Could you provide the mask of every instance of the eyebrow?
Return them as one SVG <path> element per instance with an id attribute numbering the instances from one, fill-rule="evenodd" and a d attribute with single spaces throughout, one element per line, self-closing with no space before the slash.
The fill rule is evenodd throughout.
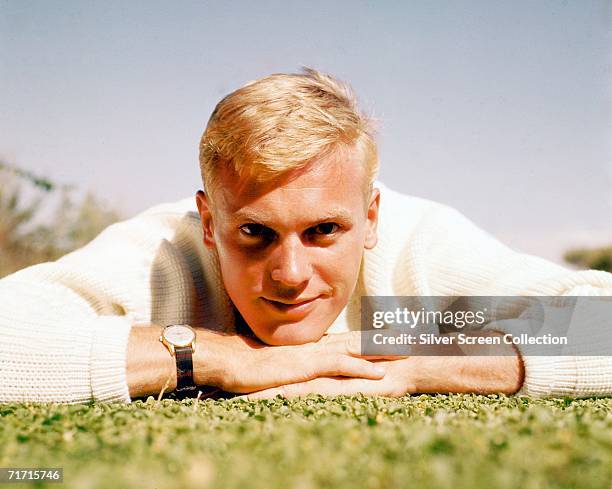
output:
<path id="1" fill-rule="evenodd" d="M 343 208 L 332 208 L 310 222 L 310 226 L 329 221 L 338 221 L 351 224 L 353 222 L 352 213 Z M 269 214 L 264 212 L 260 213 L 254 212 L 250 210 L 243 210 L 234 214 L 231 219 L 233 222 L 244 221 L 248 221 L 270 227 L 272 227 L 271 222 L 273 219 Z"/>

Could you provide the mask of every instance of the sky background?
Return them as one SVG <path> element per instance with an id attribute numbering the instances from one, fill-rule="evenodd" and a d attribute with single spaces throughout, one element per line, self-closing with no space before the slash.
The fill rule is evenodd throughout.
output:
<path id="1" fill-rule="evenodd" d="M 198 142 L 213 108 L 222 97 L 248 81 L 276 72 L 295 72 L 304 64 L 351 82 L 365 110 L 380 119 L 380 180 L 396 190 L 449 204 L 516 249 L 559 261 L 563 251 L 572 246 L 612 243 L 611 46 L 612 9 L 609 1 L 499 1 L 427 2 L 395 1 L 119 2 L 0 0 L 0 159 L 81 189 L 92 191 L 128 216 L 157 203 L 188 197 L 201 187 L 198 163 Z"/>

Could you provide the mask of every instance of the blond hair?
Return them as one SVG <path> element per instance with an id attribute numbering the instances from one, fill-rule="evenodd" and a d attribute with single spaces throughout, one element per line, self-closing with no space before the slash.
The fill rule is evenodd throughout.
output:
<path id="1" fill-rule="evenodd" d="M 303 68 L 303 74 L 274 74 L 249 83 L 223 98 L 214 109 L 200 143 L 200 168 L 205 189 L 209 194 L 218 187 L 220 169 L 229 169 L 240 181 L 269 182 L 292 171 L 305 168 L 311 161 L 330 156 L 343 155 L 352 150 L 365 167 L 365 191 L 369 193 L 378 171 L 378 157 L 374 134 L 373 119 L 360 112 L 354 93 L 349 85 L 311 68 Z"/>

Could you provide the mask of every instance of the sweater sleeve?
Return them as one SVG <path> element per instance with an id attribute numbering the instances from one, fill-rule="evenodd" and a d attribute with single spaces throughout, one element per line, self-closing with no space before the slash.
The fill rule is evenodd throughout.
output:
<path id="1" fill-rule="evenodd" d="M 53 283 L 23 281 L 9 278 L 0 281 L 0 296 L 3 305 L 0 312 L 0 402 L 44 402 L 81 403 L 93 400 L 104 402 L 130 402 L 126 378 L 125 365 L 127 344 L 131 326 L 129 318 L 111 315 L 98 315 L 79 294 L 64 285 Z"/>
<path id="2" fill-rule="evenodd" d="M 409 230 L 398 254 L 396 269 L 401 271 L 394 279 L 394 291 L 396 295 L 440 296 L 594 296 L 612 296 L 612 274 L 595 270 L 574 271 L 540 258 L 515 251 L 478 227 L 458 211 L 443 205 L 410 197 L 392 191 L 387 193 L 390 206 L 403 210 L 403 216 L 411 216 L 411 210 L 418 208 L 420 212 L 412 212 L 418 217 L 408 220 Z M 531 356 L 519 346 L 525 366 L 525 380 L 519 393 L 538 397 L 571 395 L 575 396 L 612 395 L 612 358 L 609 351 L 606 355 L 554 356 Z M 607 330 L 612 332 L 612 316 L 600 320 L 610 322 Z M 397 220 L 381 224 L 388 227 L 398 226 Z M 387 243 L 389 250 L 394 247 Z M 572 327 L 580 328 L 579 324 Z"/>
<path id="3" fill-rule="evenodd" d="M 599 302 L 600 307 L 589 307 L 585 310 L 579 306 L 573 309 L 573 316 L 566 333 L 572 349 L 580 354 L 559 356 L 529 355 L 528 346 L 519 346 L 525 369 L 525 379 L 522 387 L 517 394 L 537 397 L 562 396 L 582 397 L 599 396 L 612 396 L 612 354 L 609 350 L 612 327 L 612 318 L 609 305 Z M 568 290 L 561 295 L 573 297 L 594 296 L 612 296 L 612 287 L 599 287 L 588 285 L 581 285 Z"/>
<path id="4" fill-rule="evenodd" d="M 201 266 L 196 255 L 191 261 L 184 259 L 198 243 L 198 220 L 185 211 L 188 202 L 182 201 L 182 205 L 172 204 L 150 210 L 132 219 L 110 226 L 88 245 L 65 256 L 55 262 L 31 266 L 0 280 L 0 402 L 46 402 L 79 403 L 93 401 L 131 403 L 126 377 L 126 357 L 129 334 L 133 325 L 148 325 L 152 320 L 165 318 L 182 320 L 193 306 L 191 299 L 194 295 L 192 270 Z M 169 253 L 174 260 L 166 260 Z"/>

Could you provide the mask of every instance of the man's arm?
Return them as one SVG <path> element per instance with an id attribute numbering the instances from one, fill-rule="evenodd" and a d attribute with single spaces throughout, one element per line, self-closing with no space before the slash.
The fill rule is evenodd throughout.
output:
<path id="1" fill-rule="evenodd" d="M 163 391 L 168 392 L 175 390 L 177 382 L 176 369 L 176 362 L 167 349 L 159 340 L 162 328 L 154 325 L 148 327 L 131 327 L 126 358 L 126 377 L 131 398 L 157 394 Z"/>
<path id="2" fill-rule="evenodd" d="M 290 346 L 266 346 L 254 340 L 236 335 L 226 335 L 203 329 L 197 329 L 195 352 L 193 356 L 194 382 L 198 385 L 218 387 L 226 391 L 240 393 L 251 392 L 285 384 L 305 382 L 321 376 L 332 376 L 357 377 L 365 379 L 380 379 L 385 376 L 386 367 L 354 356 L 351 349 L 354 334 L 350 333 L 323 337 L 318 343 Z M 177 381 L 175 360 L 159 340 L 162 327 L 153 325 L 132 328 L 129 339 L 126 367 L 130 398 L 157 394 L 163 391 L 167 393 L 175 390 Z"/>
<path id="3" fill-rule="evenodd" d="M 220 325 L 220 329 L 233 318 L 211 314 L 223 310 L 219 305 L 221 293 L 215 289 L 222 286 L 216 270 L 205 261 L 199 223 L 183 202 L 159 207 L 127 221 L 111 226 L 91 243 L 55 262 L 35 265 L 0 280 L 0 402 L 131 402 L 131 397 L 160 393 L 169 377 L 166 393 L 177 385 L 175 360 L 158 340 L 161 325 L 176 323 Z M 290 347 L 267 347 L 242 337 L 215 333 L 199 328 L 194 363 L 194 378 L 199 384 L 216 386 L 232 392 L 248 392 L 281 384 L 308 380 L 320 375 L 358 376 L 371 379 L 382 377 L 376 365 L 348 354 L 342 340 L 325 338 L 319 344 Z"/>
<path id="4" fill-rule="evenodd" d="M 351 395 L 362 394 L 394 397 L 418 393 L 468 393 L 489 394 L 496 393 L 513 394 L 517 392 L 523 383 L 524 371 L 521 358 L 513 346 L 502 343 L 498 345 L 477 345 L 470 347 L 471 351 L 462 351 L 455 345 L 438 345 L 426 355 L 421 354 L 391 361 L 379 361 L 386 369 L 386 375 L 380 380 L 336 378 L 316 378 L 312 380 L 263 390 L 247 395 L 249 399 L 271 398 L 276 396 L 293 397 L 316 393 L 327 395 Z M 474 336 L 500 336 L 500 332 L 473 332 Z M 357 355 L 361 352 L 358 344 L 353 344 L 351 351 Z"/>
<path id="5" fill-rule="evenodd" d="M 371 252 L 376 262 L 384 262 L 384 256 L 396 257 L 393 266 L 394 290 L 371 290 L 369 295 L 444 296 L 589 296 L 595 295 L 612 296 L 612 274 L 595 270 L 574 271 L 538 257 L 516 252 L 481 229 L 455 209 L 436 203 L 410 197 L 383 187 L 381 194 L 380 238 L 378 247 Z M 561 356 L 555 357 L 531 356 L 522 352 L 525 372 L 524 384 L 518 393 L 537 396 L 583 396 L 612 394 L 612 356 Z M 385 206 L 393 211 L 384 213 Z"/>
<path id="6" fill-rule="evenodd" d="M 172 391 L 176 386 L 176 361 L 159 340 L 161 326 L 130 326 L 128 318 L 120 316 L 96 316 L 79 296 L 57 285 L 26 283 L 12 279 L 0 281 L 0 295 L 3 305 L 0 318 L 0 402 L 44 402 L 81 403 L 93 400 L 104 402 L 130 402 L 132 398 Z M 327 336 L 315 344 L 280 347 L 267 347 L 253 340 L 234 335 L 225 335 L 198 328 L 194 358 L 194 379 L 197 384 L 216 386 L 228 391 L 244 393 L 283 384 L 304 381 L 320 376 L 356 376 L 369 379 L 378 379 L 384 376 L 384 369 L 374 363 L 353 356 L 347 346 L 351 339 L 351 334 Z"/>
<path id="7" fill-rule="evenodd" d="M 472 345 L 469 350 L 464 346 L 462 356 L 454 356 L 452 351 L 443 351 L 457 349 L 455 345 L 446 345 L 439 347 L 441 355 L 414 356 L 410 358 L 412 365 L 410 377 L 413 379 L 415 392 L 424 393 L 471 393 L 488 394 L 495 393 L 514 394 L 522 387 L 524 379 L 524 365 L 520 354 L 514 346 L 500 342 L 500 345 Z M 485 331 L 470 333 L 474 336 L 490 336 L 501 337 L 501 333 Z"/>

